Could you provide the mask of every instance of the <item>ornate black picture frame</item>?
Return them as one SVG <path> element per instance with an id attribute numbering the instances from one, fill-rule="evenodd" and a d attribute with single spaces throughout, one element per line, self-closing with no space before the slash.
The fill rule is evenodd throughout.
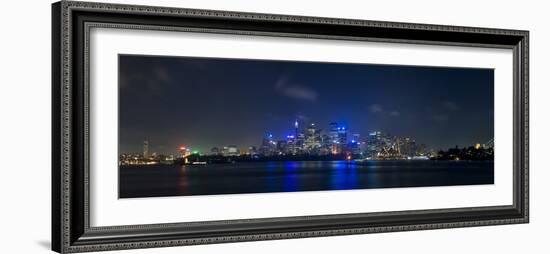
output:
<path id="1" fill-rule="evenodd" d="M 230 242 L 266 240 L 431 229 L 523 223 L 529 222 L 528 133 L 528 74 L 529 70 L 528 31 L 357 20 L 247 13 L 96 3 L 61 1 L 53 4 L 52 9 L 52 239 L 52 250 L 64 253 L 173 246 Z M 513 136 L 513 205 L 385 212 L 256 219 L 101 227 L 91 227 L 89 222 L 90 212 L 89 173 L 89 136 L 88 63 L 89 47 L 88 34 L 91 27 L 110 27 L 132 29 L 173 31 L 196 31 L 200 32 L 365 41 L 434 45 L 444 45 L 512 49 L 514 74 Z"/>

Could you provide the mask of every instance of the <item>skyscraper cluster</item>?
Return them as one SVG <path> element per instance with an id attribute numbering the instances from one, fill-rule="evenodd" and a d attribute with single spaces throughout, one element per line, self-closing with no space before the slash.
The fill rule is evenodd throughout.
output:
<path id="1" fill-rule="evenodd" d="M 370 132 L 368 136 L 363 137 L 358 133 L 350 133 L 347 127 L 334 122 L 329 123 L 328 127 L 328 131 L 324 131 L 314 123 L 302 127 L 295 120 L 293 134 L 288 135 L 282 139 L 277 139 L 271 134 L 267 134 L 262 140 L 261 145 L 257 152 L 260 155 L 265 156 L 288 155 L 337 155 L 341 154 L 352 155 L 360 155 L 354 157 L 367 157 L 379 159 L 396 159 L 427 155 L 426 146 L 422 144 L 418 145 L 414 139 L 408 137 L 402 138 L 394 136 L 378 131 Z"/>

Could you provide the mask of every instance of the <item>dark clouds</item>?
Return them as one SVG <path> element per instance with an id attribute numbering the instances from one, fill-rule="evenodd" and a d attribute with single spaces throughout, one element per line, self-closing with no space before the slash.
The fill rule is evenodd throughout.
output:
<path id="1" fill-rule="evenodd" d="M 277 91 L 285 96 L 298 100 L 303 100 L 311 102 L 315 102 L 318 96 L 317 92 L 313 89 L 300 84 L 296 84 L 288 83 L 288 77 L 282 75 L 277 81 L 275 85 L 276 92 Z"/>

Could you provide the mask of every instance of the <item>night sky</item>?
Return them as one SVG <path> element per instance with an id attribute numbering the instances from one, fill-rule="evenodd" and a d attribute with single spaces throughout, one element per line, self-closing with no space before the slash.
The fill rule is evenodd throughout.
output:
<path id="1" fill-rule="evenodd" d="M 141 152 L 143 141 L 148 139 L 151 153 L 175 154 L 179 145 L 185 145 L 201 152 L 209 152 L 212 147 L 236 145 L 240 148 L 251 146 L 259 147 L 264 136 L 271 133 L 278 140 L 293 132 L 295 118 L 302 126 L 313 122 L 326 133 L 330 122 L 337 122 L 350 130 L 350 134 L 358 133 L 365 138 L 370 131 L 378 130 L 399 136 L 409 136 L 433 149 L 472 145 L 476 143 L 484 143 L 493 137 L 494 123 L 494 73 L 492 69 L 453 68 L 333 63 L 182 57 L 119 55 L 119 149 L 120 153 Z"/>

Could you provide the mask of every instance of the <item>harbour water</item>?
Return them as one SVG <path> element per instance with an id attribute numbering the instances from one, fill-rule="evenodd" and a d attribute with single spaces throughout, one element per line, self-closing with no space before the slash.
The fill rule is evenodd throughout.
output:
<path id="1" fill-rule="evenodd" d="M 439 186 L 494 184 L 494 165 L 492 161 L 433 161 L 397 160 L 395 161 L 367 161 L 359 163 L 346 161 L 299 161 L 277 162 L 251 162 L 231 164 L 187 165 L 165 165 L 121 166 L 119 170 L 119 198 L 126 198 L 176 196 L 229 194 L 337 190 L 408 187 Z"/>

